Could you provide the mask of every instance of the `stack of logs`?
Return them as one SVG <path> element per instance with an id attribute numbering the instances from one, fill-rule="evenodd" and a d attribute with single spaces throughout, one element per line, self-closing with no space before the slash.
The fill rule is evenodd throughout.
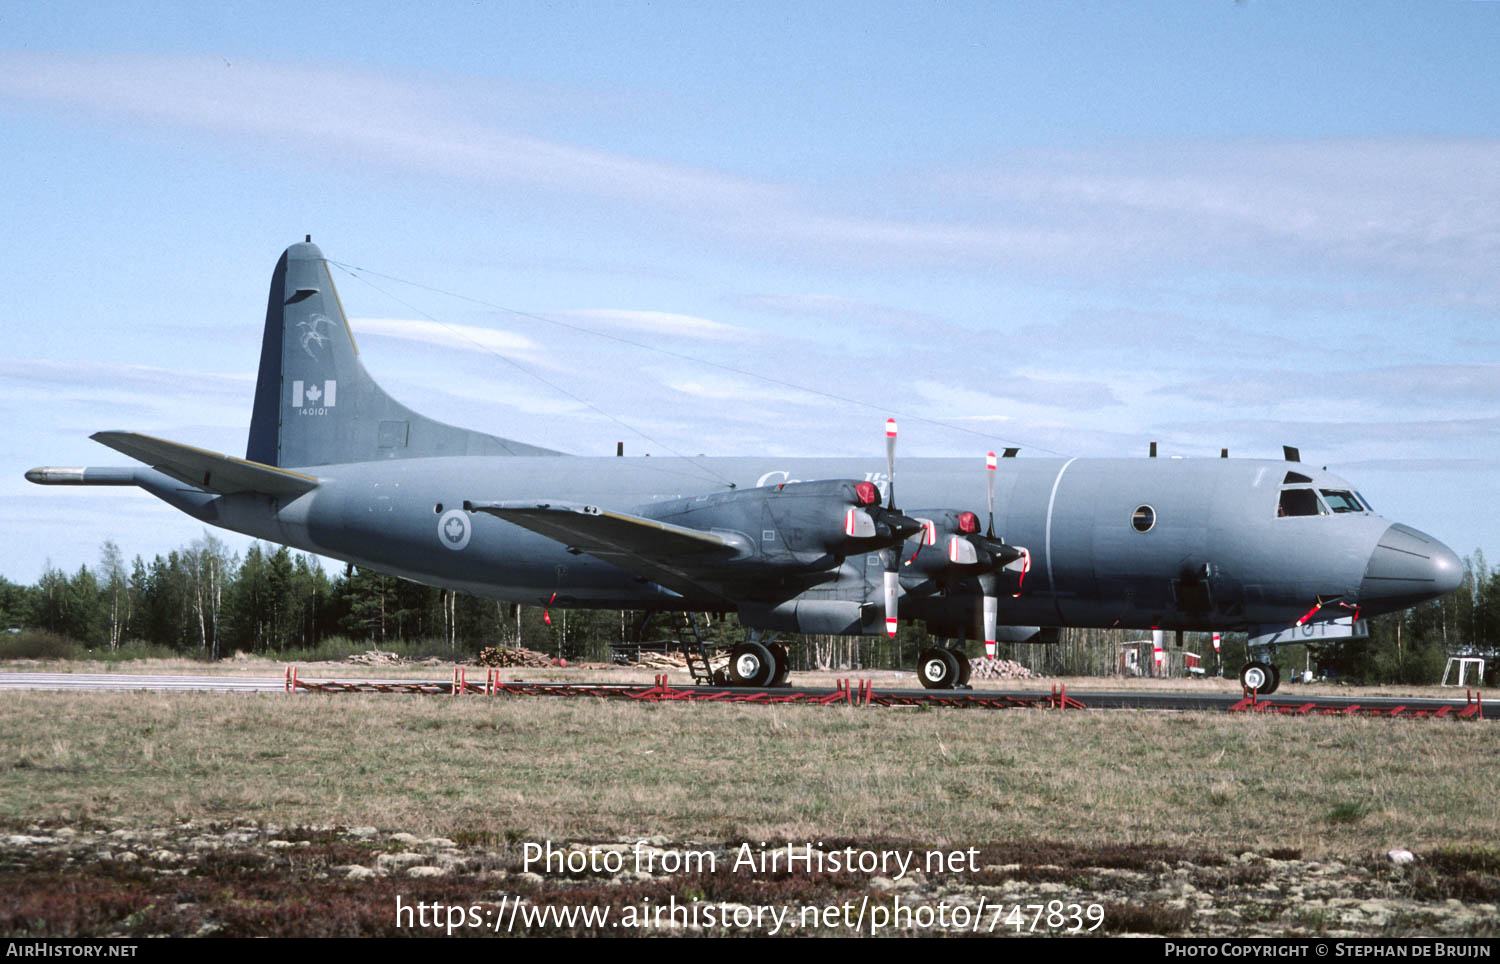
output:
<path id="1" fill-rule="evenodd" d="M 347 656 L 346 662 L 357 665 L 374 666 L 398 666 L 405 665 L 408 661 L 397 653 L 375 650 L 371 650 L 364 653 Z"/>
<path id="2" fill-rule="evenodd" d="M 524 648 L 506 648 L 484 647 L 474 660 L 475 664 L 487 667 L 507 668 L 511 667 L 544 668 L 556 665 L 555 660 L 546 654 Z"/>
<path id="3" fill-rule="evenodd" d="M 682 670 L 687 668 L 687 660 L 681 652 L 658 652 L 642 651 L 639 655 L 637 665 L 648 668 L 666 670 Z M 719 655 L 709 659 L 709 665 L 716 669 L 727 666 L 728 660 L 728 655 Z"/>

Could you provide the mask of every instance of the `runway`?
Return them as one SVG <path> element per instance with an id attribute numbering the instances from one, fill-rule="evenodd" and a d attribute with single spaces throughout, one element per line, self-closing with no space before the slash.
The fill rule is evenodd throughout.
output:
<path id="1" fill-rule="evenodd" d="M 196 676 L 21 672 L 0 674 L 0 690 L 285 692 L 286 679 L 279 677 Z M 1302 695 L 1294 690 L 1259 699 L 1258 710 L 1284 713 L 1388 715 L 1457 715 L 1473 705 L 1462 698 L 1339 697 Z M 1148 691 L 1108 691 L 1075 688 L 1066 694 L 1084 708 L 1224 712 L 1242 702 L 1238 694 Z M 893 707 L 924 705 L 957 708 L 1003 708 L 1046 704 L 1046 690 L 949 690 L 895 689 L 870 692 L 869 704 Z M 725 702 L 766 704 L 843 702 L 838 689 L 803 687 L 772 689 L 683 686 L 666 690 L 654 698 L 690 702 Z M 506 683 L 502 684 L 507 695 L 528 695 L 652 699 L 653 687 L 643 683 Z M 300 679 L 299 689 L 329 692 L 452 693 L 453 683 L 440 680 L 371 680 L 367 681 Z M 1484 699 L 1482 718 L 1500 720 L 1500 700 Z M 476 682 L 468 682 L 465 693 L 483 695 L 484 689 Z"/>
<path id="2" fill-rule="evenodd" d="M 21 672 L 17 673 L 0 673 L 0 689 L 82 690 L 99 691 L 116 690 L 262 692 L 284 691 L 284 679 L 277 677 L 240 677 L 224 676 L 138 675 L 121 673 L 93 674 Z"/>

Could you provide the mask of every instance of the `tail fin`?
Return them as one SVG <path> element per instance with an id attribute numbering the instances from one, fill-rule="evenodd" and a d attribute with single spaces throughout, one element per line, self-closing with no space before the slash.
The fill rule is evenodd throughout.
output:
<path id="1" fill-rule="evenodd" d="M 310 242 L 289 246 L 278 262 L 271 282 L 261 358 L 246 459 L 271 466 L 308 466 L 404 458 L 477 455 L 549 455 L 557 452 L 441 423 L 411 411 L 384 392 L 364 369 L 322 252 Z"/>

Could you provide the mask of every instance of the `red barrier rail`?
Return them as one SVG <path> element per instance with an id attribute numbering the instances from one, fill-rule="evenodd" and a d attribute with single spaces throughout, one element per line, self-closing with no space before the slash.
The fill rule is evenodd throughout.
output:
<path id="1" fill-rule="evenodd" d="M 285 670 L 285 692 L 426 694 L 431 695 L 534 696 L 586 697 L 654 702 L 726 703 L 730 704 L 915 707 L 924 706 L 975 709 L 1088 709 L 1083 702 L 1067 694 L 1065 685 L 1054 683 L 1050 693 L 903 690 L 876 692 L 871 680 L 839 679 L 833 689 L 762 689 L 670 685 L 667 674 L 657 675 L 651 685 L 636 683 L 572 683 L 504 681 L 500 669 L 490 668 L 483 684 L 467 680 L 466 667 L 455 667 L 452 682 L 302 680 L 293 665 Z M 1155 700 L 1138 705 L 1144 709 L 1226 709 L 1231 712 L 1252 712 L 1302 716 L 1323 715 L 1418 718 L 1485 719 L 1481 692 L 1466 690 L 1464 705 L 1409 705 L 1387 700 L 1381 705 L 1364 705 L 1350 701 L 1274 701 L 1261 698 L 1257 691 L 1245 689 L 1239 702 L 1166 706 Z M 1128 707 L 1136 704 L 1120 702 L 1121 694 L 1096 694 L 1095 705 Z"/>
<path id="2" fill-rule="evenodd" d="M 1482 693 L 1465 689 L 1465 707 L 1460 709 L 1451 704 L 1438 707 L 1410 706 L 1399 704 L 1395 706 L 1369 706 L 1356 703 L 1324 704 L 1313 701 L 1299 703 L 1262 701 L 1255 690 L 1245 689 L 1241 700 L 1229 707 L 1229 712 L 1254 712 L 1287 715 L 1331 715 L 1375 717 L 1483 719 Z"/>
<path id="3" fill-rule="evenodd" d="M 989 694 L 979 691 L 918 693 L 910 692 L 876 693 L 871 680 L 839 679 L 832 690 L 714 688 L 697 686 L 681 688 L 671 686 L 666 673 L 655 676 L 653 685 L 610 683 L 565 683 L 504 681 L 500 669 L 490 669 L 483 684 L 467 681 L 466 667 L 455 666 L 451 683 L 434 681 L 369 681 L 305 680 L 298 677 L 295 665 L 285 670 L 285 692 L 427 694 L 505 696 L 554 696 L 628 699 L 643 702 L 682 702 L 766 705 L 877 706 L 893 707 L 925 705 L 958 708 L 1030 708 L 1085 709 L 1085 705 L 1067 694 L 1064 686 L 1054 685 L 1050 694 L 1031 696 Z"/>

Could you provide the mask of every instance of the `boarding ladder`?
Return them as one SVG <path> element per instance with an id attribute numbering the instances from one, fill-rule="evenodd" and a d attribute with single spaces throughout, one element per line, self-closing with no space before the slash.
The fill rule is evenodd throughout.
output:
<path id="1" fill-rule="evenodd" d="M 695 613 L 683 612 L 678 614 L 677 637 L 678 647 L 682 652 L 691 677 L 694 682 L 704 685 L 713 685 L 715 682 L 712 668 L 709 661 L 713 653 L 713 645 L 703 640 Z"/>

